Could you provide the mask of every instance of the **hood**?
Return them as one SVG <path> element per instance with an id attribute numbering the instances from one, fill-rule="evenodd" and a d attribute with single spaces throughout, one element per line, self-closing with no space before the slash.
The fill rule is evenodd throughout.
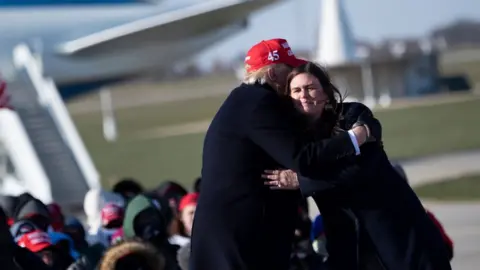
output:
<path id="1" fill-rule="evenodd" d="M 123 224 L 123 233 L 126 238 L 130 238 L 135 237 L 134 222 L 136 217 L 143 211 L 154 207 L 152 200 L 147 197 L 143 195 L 138 195 L 132 199 L 127 206 L 125 213 Z"/>
<path id="2" fill-rule="evenodd" d="M 163 270 L 165 265 L 165 259 L 156 250 L 153 246 L 147 243 L 133 240 L 131 241 L 126 241 L 118 245 L 111 247 L 104 255 L 99 267 L 100 270 L 129 269 L 136 269 L 141 268 L 157 270 Z"/>
<path id="3" fill-rule="evenodd" d="M 19 220 L 27 218 L 31 216 L 37 215 L 40 216 L 50 219 L 50 215 L 48 210 L 45 204 L 44 204 L 39 200 L 34 198 L 23 202 L 23 204 L 18 206 L 15 215 L 15 220 Z"/>
<path id="4" fill-rule="evenodd" d="M 12 216 L 13 218 L 15 207 L 16 207 L 17 199 L 16 197 L 7 195 L 0 195 L 0 206 L 4 211 L 7 217 L 11 218 Z"/>

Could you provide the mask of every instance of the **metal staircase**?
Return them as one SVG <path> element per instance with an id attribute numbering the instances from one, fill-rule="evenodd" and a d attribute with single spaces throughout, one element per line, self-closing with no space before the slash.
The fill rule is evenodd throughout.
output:
<path id="1" fill-rule="evenodd" d="M 89 189 L 84 176 L 76 161 L 71 149 L 67 144 L 59 130 L 48 108 L 40 104 L 37 92 L 28 75 L 25 70 L 19 70 L 15 79 L 9 86 L 9 92 L 11 95 L 13 107 L 21 120 L 27 133 L 32 145 L 49 180 L 51 185 L 51 193 L 55 201 L 65 206 L 75 207 L 80 202 L 82 202 L 85 194 Z"/>
<path id="2" fill-rule="evenodd" d="M 17 71 L 14 78 L 8 82 L 8 89 L 15 116 L 8 117 L 12 123 L 20 123 L 16 132 L 25 134 L 21 140 L 15 140 L 16 136 L 14 131 L 4 130 L 3 134 L 10 142 L 10 155 L 16 156 L 14 165 L 19 184 L 35 196 L 58 202 L 67 212 L 76 212 L 82 209 L 84 197 L 90 188 L 100 188 L 98 174 L 88 153 L 52 80 L 43 76 L 41 60 L 37 59 L 31 52 L 27 45 L 21 44 L 14 49 L 14 61 Z M 35 174 L 30 173 L 29 169 L 34 167 L 44 176 L 36 178 Z M 23 160 L 21 155 L 28 155 L 29 162 Z"/>

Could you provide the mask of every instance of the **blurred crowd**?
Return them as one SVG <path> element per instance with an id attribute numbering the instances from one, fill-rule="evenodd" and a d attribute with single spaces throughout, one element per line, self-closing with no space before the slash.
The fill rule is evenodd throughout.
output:
<path id="1" fill-rule="evenodd" d="M 187 269 L 188 265 L 190 235 L 198 196 L 198 189 L 194 189 L 190 192 L 179 184 L 172 181 L 166 181 L 154 190 L 145 190 L 135 179 L 123 179 L 116 184 L 111 191 L 103 190 L 91 190 L 85 195 L 84 206 L 85 216 L 68 216 L 57 203 L 45 204 L 27 193 L 16 196 L 0 196 L 0 205 L 3 211 L 4 222 L 10 233 L 15 246 L 10 246 L 12 262 L 11 269 L 148 269 L 156 270 Z M 194 187 L 198 187 L 199 178 Z"/>
<path id="2" fill-rule="evenodd" d="M 85 195 L 84 205 L 85 219 L 64 214 L 61 207 L 55 203 L 46 205 L 28 193 L 16 197 L 10 196 L 1 196 L 0 203 L 4 213 L 5 223 L 8 227 L 15 246 L 10 248 L 14 269 L 88 269 L 111 270 L 116 269 L 187 270 L 189 265 L 190 247 L 190 238 L 197 202 L 200 192 L 200 178 L 196 179 L 190 191 L 175 181 L 165 181 L 154 190 L 145 190 L 136 180 L 129 178 L 118 182 L 111 191 L 103 190 L 91 190 Z M 322 269 L 323 264 L 328 258 L 327 246 L 321 214 L 312 221 L 309 216 L 308 202 L 304 201 L 299 204 L 297 226 L 292 250 L 290 270 Z M 433 214 L 428 213 L 443 233 L 447 245 L 453 258 L 453 243 Z M 398 172 L 406 177 L 401 167 L 397 166 Z"/>

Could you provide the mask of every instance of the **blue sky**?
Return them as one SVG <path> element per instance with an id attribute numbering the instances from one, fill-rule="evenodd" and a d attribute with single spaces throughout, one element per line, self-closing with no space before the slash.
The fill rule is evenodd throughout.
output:
<path id="1" fill-rule="evenodd" d="M 461 18 L 467 18 L 480 20 L 480 0 L 343 0 L 352 30 L 356 38 L 364 39 L 375 42 L 385 38 L 407 37 L 414 36 L 420 37 L 436 26 L 440 26 Z M 294 49 L 311 49 L 315 48 L 318 24 L 320 17 L 320 0 L 289 0 L 252 16 L 250 27 L 247 31 L 213 47 L 199 58 L 200 62 L 206 63 L 215 58 L 229 59 L 245 52 L 250 46 L 263 39 L 278 37 L 286 38 Z"/>

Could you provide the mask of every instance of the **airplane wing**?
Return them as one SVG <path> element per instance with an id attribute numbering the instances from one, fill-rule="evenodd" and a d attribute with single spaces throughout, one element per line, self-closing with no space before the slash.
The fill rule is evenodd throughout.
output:
<path id="1" fill-rule="evenodd" d="M 101 31 L 73 40 L 62 43 L 57 47 L 57 52 L 62 55 L 71 56 L 78 55 L 93 54 L 97 52 L 115 48 L 115 49 L 129 47 L 133 44 L 146 44 L 161 40 L 165 42 L 190 38 L 205 32 L 244 20 L 254 11 L 271 4 L 280 0 L 212 0 L 177 10 L 167 12 L 141 19 Z"/>

